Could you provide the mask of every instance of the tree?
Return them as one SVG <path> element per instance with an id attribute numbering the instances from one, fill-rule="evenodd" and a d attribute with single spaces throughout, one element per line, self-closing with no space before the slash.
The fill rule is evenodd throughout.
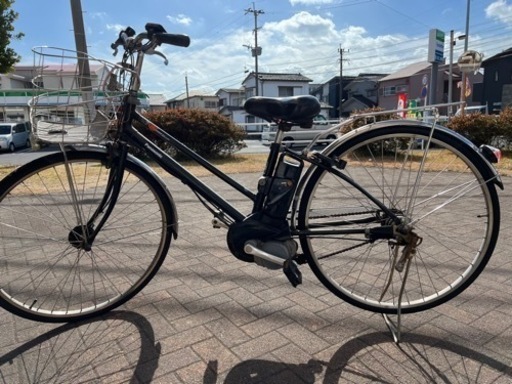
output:
<path id="1" fill-rule="evenodd" d="M 0 0 L 0 73 L 8 73 L 15 64 L 19 62 L 21 58 L 13 49 L 9 47 L 12 39 L 20 40 L 24 35 L 23 33 L 15 33 L 13 23 L 18 18 L 18 13 L 11 9 L 14 0 Z"/>

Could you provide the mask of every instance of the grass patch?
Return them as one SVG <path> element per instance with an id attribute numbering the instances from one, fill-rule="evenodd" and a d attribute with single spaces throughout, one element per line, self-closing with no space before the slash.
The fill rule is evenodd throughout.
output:
<path id="1" fill-rule="evenodd" d="M 211 160 L 209 161 L 225 173 L 242 173 L 263 172 L 268 155 L 266 154 L 236 154 L 230 157 Z M 184 161 L 180 163 L 194 175 L 198 177 L 209 175 L 209 172 L 193 161 Z M 16 168 L 15 166 L 5 166 L 0 168 L 0 179 L 4 178 Z M 164 170 L 154 164 L 148 163 L 155 171 L 161 175 L 167 174 Z"/>
<path id="2" fill-rule="evenodd" d="M 245 173 L 262 173 L 265 166 L 268 154 L 236 154 L 231 157 L 211 160 L 210 162 L 224 172 L 228 174 Z M 502 176 L 512 176 L 512 151 L 505 151 L 500 163 L 494 165 Z M 209 172 L 194 162 L 190 161 L 186 161 L 181 164 L 193 174 L 198 177 L 209 176 Z M 16 168 L 12 166 L 0 167 L 0 180 L 6 176 Z M 162 176 L 167 175 L 165 171 L 159 167 L 150 164 L 157 174 Z M 365 161 L 359 161 L 361 166 L 374 166 L 376 165 Z M 441 164 L 451 161 L 447 158 L 445 159 L 437 159 L 437 164 Z"/>

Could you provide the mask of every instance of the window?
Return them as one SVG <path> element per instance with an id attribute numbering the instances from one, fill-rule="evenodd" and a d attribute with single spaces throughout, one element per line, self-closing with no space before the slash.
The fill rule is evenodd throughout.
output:
<path id="1" fill-rule="evenodd" d="M 244 102 L 245 99 L 242 97 L 234 97 L 232 101 L 232 106 L 238 107 L 243 106 Z"/>
<path id="2" fill-rule="evenodd" d="M 292 96 L 294 95 L 294 91 L 293 87 L 285 86 L 278 86 L 278 96 L 281 97 L 287 97 Z"/>
<path id="3" fill-rule="evenodd" d="M 250 98 L 250 97 L 254 96 L 255 92 L 255 88 L 246 88 L 245 92 L 246 96 L 246 98 Z"/>
<path id="4" fill-rule="evenodd" d="M 392 86 L 388 87 L 384 87 L 383 91 L 383 95 L 385 96 L 389 96 L 397 94 L 396 93 L 396 87 Z"/>
<path id="5" fill-rule="evenodd" d="M 14 133 L 21 133 L 26 131 L 27 129 L 25 123 L 19 123 L 21 124 L 17 124 L 14 129 Z"/>
<path id="6" fill-rule="evenodd" d="M 498 71 L 496 70 L 494 74 L 494 81 L 497 82 L 498 82 L 499 78 Z"/>
<path id="7" fill-rule="evenodd" d="M 215 101 L 205 101 L 205 108 L 213 109 L 218 107 L 218 103 Z"/>
<path id="8" fill-rule="evenodd" d="M 384 96 L 388 96 L 395 95 L 401 93 L 407 93 L 408 91 L 408 86 L 406 85 L 399 85 L 397 86 L 392 86 L 384 87 L 383 90 L 383 94 Z"/>

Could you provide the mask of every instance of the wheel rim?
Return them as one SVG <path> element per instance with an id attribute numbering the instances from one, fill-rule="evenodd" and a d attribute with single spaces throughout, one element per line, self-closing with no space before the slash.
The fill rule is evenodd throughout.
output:
<path id="1" fill-rule="evenodd" d="M 134 173 L 126 171 L 118 203 L 90 249 L 76 245 L 81 236 L 76 229 L 78 220 L 85 221 L 92 215 L 103 195 L 109 171 L 97 159 L 85 162 L 70 161 L 70 170 L 74 178 L 74 186 L 80 205 L 78 213 L 69 188 L 58 192 L 67 182 L 64 165 L 52 166 L 29 176 L 10 190 L 0 202 L 0 233 L 5 245 L 0 251 L 0 269 L 3 279 L 0 295 L 5 302 L 26 317 L 44 317 L 48 319 L 62 319 L 82 318 L 114 306 L 140 289 L 159 265 L 159 256 L 163 250 L 167 231 L 164 210 L 153 188 L 139 179 Z"/>
<path id="2" fill-rule="evenodd" d="M 441 303 L 455 291 L 464 289 L 479 273 L 488 259 L 494 220 L 488 189 L 479 186 L 461 153 L 449 160 L 449 168 L 445 168 L 436 157 L 443 149 L 432 149 L 424 164 L 424 171 L 419 179 L 414 167 L 420 167 L 418 152 L 409 150 L 408 143 L 412 143 L 419 137 L 399 135 L 400 139 L 395 148 L 403 148 L 401 154 L 411 156 L 408 160 L 396 158 L 398 151 L 377 149 L 376 143 L 372 143 L 373 150 L 368 150 L 366 142 L 359 143 L 359 150 L 352 152 L 345 172 L 389 206 L 404 214 L 423 240 L 411 262 L 401 306 L 411 312 Z M 363 235 L 340 236 L 311 238 L 301 237 L 303 247 L 310 256 L 310 262 L 317 275 L 336 293 L 344 299 L 370 310 L 395 311 L 398 305 L 398 298 L 404 275 L 397 272 L 392 268 L 396 246 L 383 239 L 370 244 Z M 363 228 L 376 225 L 377 220 L 363 224 L 362 219 L 368 221 L 376 211 L 375 206 L 353 188 L 325 173 L 311 194 L 302 220 L 304 228 L 329 227 L 328 220 L 342 222 L 348 227 Z M 415 193 L 418 197 L 409 201 L 406 196 Z M 385 289 L 391 271 L 393 273 L 390 285 Z M 385 141 L 390 144 L 394 135 L 388 135 Z M 383 161 L 382 152 L 387 152 L 388 160 Z M 414 180 L 419 180 L 419 187 L 414 188 Z M 395 159 L 388 155 L 394 152 Z M 468 230 L 471 237 L 468 241 Z"/>

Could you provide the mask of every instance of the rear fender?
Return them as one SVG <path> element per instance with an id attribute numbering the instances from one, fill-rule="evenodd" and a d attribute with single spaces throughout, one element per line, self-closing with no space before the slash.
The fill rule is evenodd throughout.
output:
<path id="1" fill-rule="evenodd" d="M 337 140 L 333 142 L 321 152 L 325 155 L 330 155 L 334 150 L 354 136 L 373 129 L 377 129 L 395 126 L 407 126 L 412 128 L 416 128 L 428 130 L 432 129 L 433 125 L 419 121 L 413 120 L 390 120 L 369 124 L 349 132 L 343 135 Z M 473 144 L 470 140 L 458 133 L 446 127 L 438 125 L 434 125 L 435 129 L 459 141 L 460 145 L 475 152 L 478 156 L 478 160 L 482 165 L 484 180 L 490 180 L 502 190 L 504 189 L 503 183 L 497 171 L 482 153 L 477 146 Z"/>

